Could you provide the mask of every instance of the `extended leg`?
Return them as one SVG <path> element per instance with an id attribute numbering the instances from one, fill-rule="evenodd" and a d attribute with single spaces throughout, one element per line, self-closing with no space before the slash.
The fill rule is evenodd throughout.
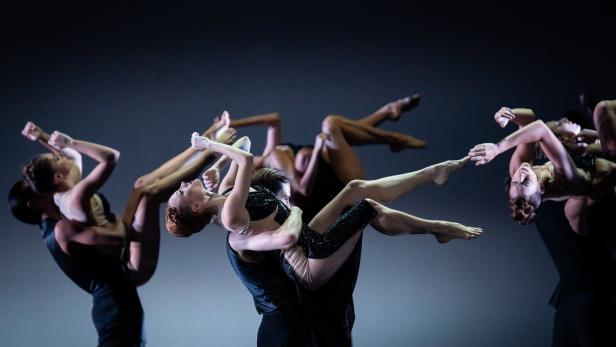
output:
<path id="1" fill-rule="evenodd" d="M 309 225 L 314 230 L 321 233 L 326 231 L 328 226 L 336 220 L 345 207 L 353 205 L 365 198 L 370 198 L 382 202 L 388 202 L 394 200 L 410 191 L 420 185 L 429 182 L 433 182 L 439 185 L 446 183 L 449 174 L 465 165 L 470 160 L 466 157 L 459 160 L 451 160 L 436 164 L 417 171 L 383 178 L 371 181 L 357 180 L 350 181 L 340 193 L 313 218 Z"/>
<path id="2" fill-rule="evenodd" d="M 377 217 L 374 218 L 371 224 L 375 229 L 381 233 L 391 236 L 398 235 L 423 234 L 433 234 L 439 243 L 445 243 L 455 238 L 470 239 L 479 236 L 482 232 L 482 228 L 469 227 L 458 223 L 436 220 L 430 220 L 419 218 L 403 212 L 389 208 L 371 199 L 367 199 L 377 212 Z"/>
<path id="3" fill-rule="evenodd" d="M 358 122 L 375 127 L 380 125 L 383 121 L 387 120 L 398 121 L 403 113 L 417 106 L 420 100 L 420 94 L 416 94 L 388 103 L 380 108 L 372 114 L 368 116 L 358 120 Z"/>
<path id="4" fill-rule="evenodd" d="M 123 219 L 129 222 L 132 238 L 129 247 L 129 262 L 135 282 L 139 285 L 144 283 L 151 278 L 156 268 L 158 259 L 160 239 L 159 211 L 161 203 L 165 202 L 182 181 L 195 178 L 204 167 L 213 161 L 215 157 L 211 151 L 204 151 L 191 163 L 144 187 L 134 188 L 130 196 L 129 205 L 136 203 L 133 215 L 125 215 Z M 131 211 L 131 206 L 127 206 L 127 211 Z"/>

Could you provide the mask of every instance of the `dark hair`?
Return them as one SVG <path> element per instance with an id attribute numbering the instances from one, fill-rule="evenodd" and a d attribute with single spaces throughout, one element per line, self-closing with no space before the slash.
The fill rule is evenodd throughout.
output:
<path id="1" fill-rule="evenodd" d="M 595 128 L 594 123 L 587 115 L 576 110 L 571 110 L 564 113 L 563 116 L 566 118 L 570 121 L 576 123 L 582 127 L 584 129 L 593 129 Z"/>
<path id="2" fill-rule="evenodd" d="M 35 192 L 42 193 L 49 193 L 54 192 L 57 188 L 53 181 L 54 177 L 54 171 L 52 165 L 52 161 L 48 158 L 43 156 L 43 154 L 39 154 L 24 166 L 22 170 L 22 175 L 24 179 L 32 188 Z"/>
<path id="3" fill-rule="evenodd" d="M 511 177 L 508 175 L 505 181 L 506 189 L 506 195 L 508 199 L 510 207 L 512 211 L 511 216 L 512 219 L 523 225 L 529 224 L 533 222 L 536 215 L 536 211 L 540 204 L 541 200 L 541 192 L 539 191 L 528 199 L 520 197 L 515 199 L 510 199 Z"/>
<path id="4" fill-rule="evenodd" d="M 275 169 L 269 168 L 263 168 L 253 172 L 251 179 L 251 185 L 258 185 L 266 188 L 275 194 L 276 194 L 282 190 L 284 184 L 288 184 L 291 179 L 283 172 Z"/>
<path id="5" fill-rule="evenodd" d="M 188 208 L 179 208 L 167 206 L 166 213 L 165 224 L 168 231 L 172 236 L 181 237 L 188 237 L 195 233 L 200 232 L 206 225 L 210 223 L 214 215 L 214 211 L 208 211 L 205 213 L 198 214 L 194 213 Z"/>
<path id="6" fill-rule="evenodd" d="M 40 195 L 33 190 L 24 180 L 20 180 L 14 184 L 10 190 L 8 197 L 9 206 L 14 217 L 23 223 L 32 224 L 39 224 L 41 221 L 41 212 L 34 207 L 30 203 L 40 198 Z"/>

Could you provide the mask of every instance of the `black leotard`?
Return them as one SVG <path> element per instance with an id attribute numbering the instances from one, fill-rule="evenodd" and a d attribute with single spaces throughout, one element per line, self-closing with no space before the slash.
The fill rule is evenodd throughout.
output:
<path id="1" fill-rule="evenodd" d="M 55 226 L 57 221 L 52 219 L 44 219 L 40 225 L 42 236 L 47 247 L 57 264 L 68 277 L 77 285 L 93 297 L 92 318 L 98 333 L 98 346 L 140 346 L 146 341 L 142 336 L 143 312 L 136 288 L 129 276 L 126 267 L 118 258 L 99 255 L 91 246 L 75 246 L 70 256 L 63 252 L 55 239 Z"/>

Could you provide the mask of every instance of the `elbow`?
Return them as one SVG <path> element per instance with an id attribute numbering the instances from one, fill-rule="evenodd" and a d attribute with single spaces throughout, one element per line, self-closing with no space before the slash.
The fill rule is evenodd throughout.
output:
<path id="1" fill-rule="evenodd" d="M 120 156 L 120 152 L 116 150 L 111 150 L 110 152 L 105 155 L 103 159 L 105 162 L 106 163 L 110 165 L 115 165 L 118 161 Z"/>
<path id="2" fill-rule="evenodd" d="M 243 155 L 239 163 L 237 164 L 240 164 L 245 167 L 253 167 L 254 165 L 254 155 L 251 154 L 251 153 L 247 153 Z"/>

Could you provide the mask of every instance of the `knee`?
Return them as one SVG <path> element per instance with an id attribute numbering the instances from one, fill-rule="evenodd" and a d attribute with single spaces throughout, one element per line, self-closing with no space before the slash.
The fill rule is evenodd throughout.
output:
<path id="1" fill-rule="evenodd" d="M 613 108 L 614 106 L 614 101 L 608 100 L 603 100 L 596 104 L 593 114 L 595 118 L 600 117 L 606 113 L 608 109 Z"/>
<path id="2" fill-rule="evenodd" d="M 350 181 L 346 184 L 345 188 L 347 191 L 356 192 L 360 192 L 365 191 L 369 183 L 365 180 L 355 179 Z"/>
<path id="3" fill-rule="evenodd" d="M 325 133 L 330 134 L 337 131 L 337 130 L 341 128 L 343 119 L 341 116 L 335 115 L 328 115 L 323 119 L 322 124 L 321 130 Z"/>

